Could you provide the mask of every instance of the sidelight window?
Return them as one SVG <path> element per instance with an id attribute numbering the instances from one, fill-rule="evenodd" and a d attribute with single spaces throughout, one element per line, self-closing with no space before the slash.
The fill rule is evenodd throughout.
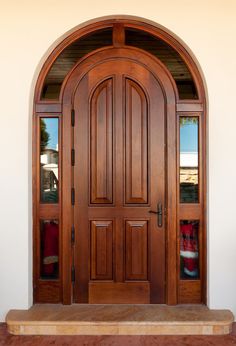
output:
<path id="1" fill-rule="evenodd" d="M 40 169 L 41 173 L 40 190 L 40 199 L 42 203 L 58 203 L 58 185 L 59 181 L 58 168 L 58 162 L 59 158 L 58 151 L 58 118 L 46 118 L 42 117 L 40 120 Z"/>
<path id="2" fill-rule="evenodd" d="M 198 203 L 199 199 L 199 172 L 198 167 L 199 163 L 198 144 L 198 117 L 189 117 L 181 116 L 179 125 L 180 127 L 180 177 L 180 203 Z"/>

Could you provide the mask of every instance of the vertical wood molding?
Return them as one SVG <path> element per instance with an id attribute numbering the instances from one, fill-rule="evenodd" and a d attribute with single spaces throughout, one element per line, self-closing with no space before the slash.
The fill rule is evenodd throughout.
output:
<path id="1" fill-rule="evenodd" d="M 124 25 L 121 23 L 115 23 L 113 26 L 113 46 L 116 47 L 121 47 L 125 45 L 125 34 Z"/>
<path id="2" fill-rule="evenodd" d="M 167 107 L 167 304 L 173 305 L 177 304 L 177 238 L 178 227 L 177 222 L 177 213 L 176 209 L 177 203 L 177 189 L 176 182 L 177 173 L 176 150 L 176 134 L 176 115 L 175 104 L 170 101 L 170 103 Z"/>
<path id="3" fill-rule="evenodd" d="M 62 300 L 63 304 L 72 304 L 72 294 L 71 271 L 72 260 L 71 237 L 71 229 L 73 222 L 73 208 L 71 204 L 72 173 L 71 168 L 71 151 L 73 138 L 72 134 L 71 121 L 71 104 L 66 102 L 63 106 L 63 119 L 62 136 L 63 140 L 62 151 L 63 160 L 62 169 L 62 196 L 63 196 L 61 213 L 62 213 L 62 278 Z"/>

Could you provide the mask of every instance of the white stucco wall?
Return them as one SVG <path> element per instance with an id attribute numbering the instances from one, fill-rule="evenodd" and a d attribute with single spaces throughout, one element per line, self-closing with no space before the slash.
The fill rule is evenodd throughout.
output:
<path id="1" fill-rule="evenodd" d="M 154 21 L 166 27 L 181 38 L 196 56 L 204 74 L 208 89 L 209 105 L 209 192 L 208 196 L 209 206 L 208 232 L 209 236 L 208 263 L 208 300 L 210 308 L 230 308 L 236 316 L 236 206 L 235 202 L 236 188 L 236 161 L 235 157 L 236 141 L 236 114 L 234 106 L 236 71 L 236 47 L 235 43 L 236 31 L 236 0 L 149 0 L 145 1 L 137 0 L 42 0 L 38 1 L 26 0 L 0 0 L 0 98 L 1 102 L 0 125 L 1 170 L 0 175 L 0 321 L 3 321 L 8 310 L 12 308 L 28 308 L 32 302 L 32 254 L 31 177 L 31 130 L 32 94 L 37 74 L 49 48 L 55 47 L 55 42 L 70 29 L 85 21 L 106 15 L 125 14 L 143 17 Z"/>

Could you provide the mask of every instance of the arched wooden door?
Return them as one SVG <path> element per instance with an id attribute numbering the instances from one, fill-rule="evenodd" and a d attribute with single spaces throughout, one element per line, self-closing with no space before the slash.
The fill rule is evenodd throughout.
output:
<path id="1" fill-rule="evenodd" d="M 103 58 L 101 53 L 95 54 L 92 59 L 92 64 L 85 73 L 83 68 L 79 67 L 71 74 L 65 93 L 65 100 L 71 100 L 74 117 L 74 124 L 71 142 L 73 147 L 73 217 L 75 232 L 74 259 L 75 276 L 74 289 L 74 303 L 166 303 L 166 220 L 165 215 L 166 207 L 166 119 L 168 103 L 163 87 L 144 62 L 127 55 L 117 48 L 109 59 L 105 51 Z"/>
<path id="2" fill-rule="evenodd" d="M 33 159 L 34 303 L 58 303 L 69 304 L 73 302 L 136 303 L 148 302 L 172 304 L 206 303 L 206 150 L 206 103 L 203 82 L 196 63 L 184 46 L 170 33 L 157 25 L 141 18 L 126 16 L 116 16 L 83 24 L 63 40 L 49 55 L 39 75 L 35 90 L 33 124 Z"/>

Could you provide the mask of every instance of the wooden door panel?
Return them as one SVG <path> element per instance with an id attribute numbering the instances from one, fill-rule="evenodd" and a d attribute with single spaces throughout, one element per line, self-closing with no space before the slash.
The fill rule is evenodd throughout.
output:
<path id="1" fill-rule="evenodd" d="M 75 248 L 75 257 L 76 277 L 74 289 L 75 303 L 165 303 L 165 223 L 158 228 L 156 215 L 148 213 L 152 207 L 154 211 L 158 202 L 165 204 L 165 173 L 164 146 L 165 98 L 158 82 L 149 71 L 137 63 L 125 59 L 119 60 L 119 64 L 114 61 L 105 61 L 92 68 L 81 81 L 75 93 L 74 106 L 76 116 L 74 132 L 75 151 L 76 155 L 74 172 L 75 192 L 74 222 L 77 233 Z"/>
<path id="2" fill-rule="evenodd" d="M 114 283 L 110 282 L 89 282 L 89 303 L 96 304 L 121 304 L 125 303 L 134 304 L 146 304 L 150 303 L 150 284 L 147 282 L 136 282 L 122 283 L 118 282 Z"/>
<path id="3" fill-rule="evenodd" d="M 113 95 L 112 91 L 113 85 L 113 80 L 110 78 L 97 86 L 91 98 L 91 111 L 90 115 L 91 119 L 90 132 L 90 158 L 91 162 L 90 165 L 91 169 L 90 200 L 91 204 L 99 204 L 104 203 L 109 204 L 113 203 L 113 125 Z"/>
<path id="4" fill-rule="evenodd" d="M 113 223 L 111 220 L 107 221 L 100 220 L 98 221 L 90 221 L 91 233 L 91 280 L 113 280 Z"/>
<path id="5" fill-rule="evenodd" d="M 125 225 L 125 261 L 126 273 L 125 277 L 126 281 L 131 280 L 148 280 L 148 220 L 140 221 L 142 220 L 134 221 L 135 220 L 130 221 L 126 220 Z"/>
<path id="6" fill-rule="evenodd" d="M 125 197 L 126 195 L 125 203 L 138 204 L 148 203 L 148 145 L 147 141 L 148 137 L 148 125 L 147 102 L 145 94 L 138 84 L 127 78 L 125 80 L 125 100 L 126 108 L 125 117 L 126 121 L 125 128 L 125 173 Z"/>

